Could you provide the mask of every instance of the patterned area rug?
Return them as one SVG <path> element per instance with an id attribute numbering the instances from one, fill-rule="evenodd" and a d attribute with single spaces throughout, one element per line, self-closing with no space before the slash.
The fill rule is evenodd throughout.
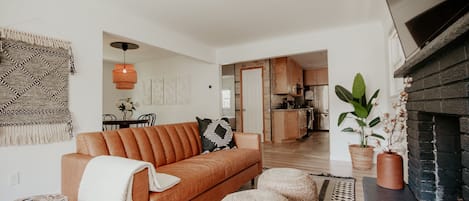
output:
<path id="1" fill-rule="evenodd" d="M 356 180 L 352 177 L 341 177 L 328 174 L 314 174 L 310 173 L 316 183 L 318 194 L 319 201 L 355 201 L 355 184 Z M 242 186 L 239 191 L 252 189 L 256 187 L 251 186 L 250 182 Z M 268 169 L 267 167 L 263 169 Z"/>
<path id="2" fill-rule="evenodd" d="M 355 179 L 350 177 L 340 177 L 329 175 L 320 175 L 310 174 L 313 178 L 316 183 L 318 190 L 318 195 L 319 201 L 355 201 Z"/>

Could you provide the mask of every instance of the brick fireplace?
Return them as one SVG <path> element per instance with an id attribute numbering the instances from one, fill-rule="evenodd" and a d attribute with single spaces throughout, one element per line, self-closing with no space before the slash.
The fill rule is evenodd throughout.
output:
<path id="1" fill-rule="evenodd" d="M 407 124 L 408 128 L 408 184 L 415 197 L 419 200 L 469 200 L 469 58 L 469 37 L 467 21 L 467 16 L 461 31 L 461 25 L 457 31 L 450 32 L 438 41 L 433 41 L 431 45 L 413 61 L 396 71 L 395 76 L 411 76 L 413 80 L 412 86 L 408 88 L 409 98 L 406 106 L 409 113 Z"/>

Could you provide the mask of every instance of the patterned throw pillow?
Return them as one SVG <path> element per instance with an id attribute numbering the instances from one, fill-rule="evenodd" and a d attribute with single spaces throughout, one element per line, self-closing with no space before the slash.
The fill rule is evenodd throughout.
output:
<path id="1" fill-rule="evenodd" d="M 217 119 L 218 120 L 205 119 L 201 119 L 198 117 L 196 117 L 199 127 L 199 132 L 201 137 L 202 147 L 202 154 L 203 154 L 220 150 L 236 148 L 235 141 L 234 143 L 233 133 L 227 118 Z"/>

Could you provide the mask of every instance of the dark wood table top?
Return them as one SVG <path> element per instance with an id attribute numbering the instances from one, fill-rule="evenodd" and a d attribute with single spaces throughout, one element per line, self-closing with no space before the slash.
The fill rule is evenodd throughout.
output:
<path id="1" fill-rule="evenodd" d="M 392 190 L 384 188 L 381 187 L 376 184 L 376 178 L 367 177 L 363 177 L 364 200 L 367 201 L 417 201 L 412 193 L 408 187 L 408 185 L 405 185 L 404 189 L 400 190 Z"/>
<path id="2" fill-rule="evenodd" d="M 106 120 L 102 121 L 103 125 L 119 125 L 119 128 L 129 128 L 130 123 L 131 124 L 135 124 L 146 123 L 149 121 L 147 120 L 143 120 L 132 119 L 128 120 Z"/>

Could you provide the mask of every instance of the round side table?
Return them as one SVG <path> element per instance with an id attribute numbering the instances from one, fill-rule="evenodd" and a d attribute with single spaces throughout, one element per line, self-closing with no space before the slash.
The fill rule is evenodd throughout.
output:
<path id="1" fill-rule="evenodd" d="M 37 195 L 24 198 L 15 200 L 16 201 L 68 201 L 68 199 L 65 195 L 57 194 L 48 194 L 46 195 Z"/>

